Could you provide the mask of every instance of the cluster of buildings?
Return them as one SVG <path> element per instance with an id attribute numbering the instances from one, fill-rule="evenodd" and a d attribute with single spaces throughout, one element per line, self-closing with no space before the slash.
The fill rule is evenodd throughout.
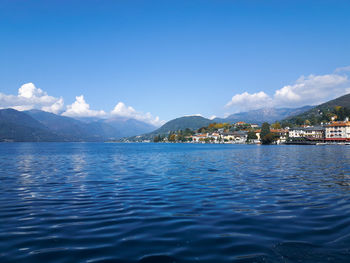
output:
<path id="1" fill-rule="evenodd" d="M 278 144 L 285 143 L 294 144 L 304 144 L 327 143 L 350 143 L 350 121 L 347 120 L 343 122 L 332 122 L 325 125 L 315 126 L 304 126 L 295 128 L 275 129 L 270 129 L 270 132 L 275 135 L 275 143 Z M 254 132 L 257 137 L 248 139 L 248 130 L 244 130 L 229 132 L 223 130 L 225 129 L 219 129 L 218 131 L 211 133 L 203 133 L 192 135 L 190 140 L 194 143 L 203 143 L 207 142 L 216 143 L 260 143 L 260 136 L 261 130 L 259 129 L 249 130 Z"/>
<path id="2" fill-rule="evenodd" d="M 350 123 L 348 119 L 345 121 L 338 121 L 332 122 L 323 126 L 313 126 L 297 128 L 289 129 L 289 138 L 296 141 L 301 138 L 307 141 L 313 141 L 329 143 L 350 143 Z"/>
<path id="3" fill-rule="evenodd" d="M 205 133 L 197 134 L 190 136 L 192 140 L 193 143 L 202 143 L 206 142 L 221 143 L 246 143 L 248 135 L 248 132 L 246 131 L 225 132 L 219 130 L 218 132 L 210 133 Z"/>

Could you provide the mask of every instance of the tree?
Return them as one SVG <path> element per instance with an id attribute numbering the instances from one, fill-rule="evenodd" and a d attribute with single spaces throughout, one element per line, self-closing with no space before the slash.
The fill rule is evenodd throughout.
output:
<path id="1" fill-rule="evenodd" d="M 204 133 L 208 130 L 207 129 L 206 127 L 202 127 L 198 129 L 197 132 L 200 133 Z"/>
<path id="2" fill-rule="evenodd" d="M 158 142 L 162 141 L 162 139 L 160 135 L 156 135 L 158 136 L 155 136 L 153 141 L 157 143 Z"/>
<path id="3" fill-rule="evenodd" d="M 281 129 L 281 125 L 277 120 L 275 123 L 270 126 L 274 129 Z"/>
<path id="4" fill-rule="evenodd" d="M 168 138 L 168 141 L 173 142 L 175 142 L 176 138 L 176 135 L 174 134 L 170 134 Z"/>
<path id="5" fill-rule="evenodd" d="M 258 138 L 255 132 L 253 131 L 249 131 L 247 137 L 247 142 L 249 142 L 253 140 L 256 140 Z"/>
<path id="6" fill-rule="evenodd" d="M 187 128 L 186 128 L 184 132 L 184 136 L 189 136 L 194 134 L 194 133 L 191 129 Z"/>
<path id="7" fill-rule="evenodd" d="M 179 141 L 184 142 L 186 140 L 185 137 L 185 135 L 184 137 L 181 133 L 176 136 L 176 140 Z"/>
<path id="8" fill-rule="evenodd" d="M 261 139 L 262 144 L 272 144 L 270 143 L 274 142 L 275 138 L 275 135 L 274 134 L 270 132 L 271 133 L 266 134 L 262 139 L 262 141 Z"/>
<path id="9" fill-rule="evenodd" d="M 264 144 L 271 144 L 273 142 L 274 138 L 274 134 L 270 132 L 270 125 L 266 122 L 265 121 L 262 125 L 260 136 L 261 143 Z"/>
<path id="10" fill-rule="evenodd" d="M 270 134 L 270 127 L 269 123 L 265 122 L 262 124 L 260 136 L 260 138 L 262 138 L 268 134 L 269 132 Z"/>

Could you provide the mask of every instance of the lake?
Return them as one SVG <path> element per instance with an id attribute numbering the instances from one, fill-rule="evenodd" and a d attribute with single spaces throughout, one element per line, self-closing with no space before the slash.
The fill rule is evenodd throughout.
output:
<path id="1" fill-rule="evenodd" d="M 294 146 L 164 144 L 65 143 L 0 143 L 0 262 L 225 262 L 342 262 L 350 260 L 350 146 Z"/>

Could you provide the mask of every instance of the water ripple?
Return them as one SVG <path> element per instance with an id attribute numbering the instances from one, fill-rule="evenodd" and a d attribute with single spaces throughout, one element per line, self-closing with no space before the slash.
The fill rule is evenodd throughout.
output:
<path id="1" fill-rule="evenodd" d="M 60 143 L 2 143 L 0 147 L 0 262 L 224 262 L 345 262 L 350 258 L 350 146 L 280 146 L 222 145 Z"/>

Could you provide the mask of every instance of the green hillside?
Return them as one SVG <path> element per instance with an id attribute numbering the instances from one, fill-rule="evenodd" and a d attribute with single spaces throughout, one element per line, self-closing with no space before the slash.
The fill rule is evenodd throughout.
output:
<path id="1" fill-rule="evenodd" d="M 185 130 L 186 128 L 191 129 L 191 130 L 200 128 L 208 125 L 213 122 L 212 120 L 199 116 L 184 116 L 186 117 L 182 117 L 174 119 L 166 123 L 158 129 L 151 133 L 158 134 L 166 134 L 172 131 Z"/>
<path id="2" fill-rule="evenodd" d="M 330 120 L 331 117 L 336 115 L 338 117 L 337 120 L 343 120 L 347 116 L 350 109 L 350 94 L 345 95 L 319 105 L 305 112 L 295 116 L 284 119 L 283 121 L 294 124 L 299 124 L 297 125 L 303 124 L 308 121 L 312 124 L 318 124 L 322 122 L 326 122 Z"/>
<path id="3" fill-rule="evenodd" d="M 194 130 L 207 126 L 214 121 L 200 116 L 184 116 L 186 117 L 182 117 L 171 120 L 166 123 L 158 129 L 150 133 L 144 134 L 140 136 L 136 136 L 128 138 L 130 140 L 140 140 L 153 139 L 155 136 L 160 135 L 166 135 L 172 132 L 189 129 Z"/>

